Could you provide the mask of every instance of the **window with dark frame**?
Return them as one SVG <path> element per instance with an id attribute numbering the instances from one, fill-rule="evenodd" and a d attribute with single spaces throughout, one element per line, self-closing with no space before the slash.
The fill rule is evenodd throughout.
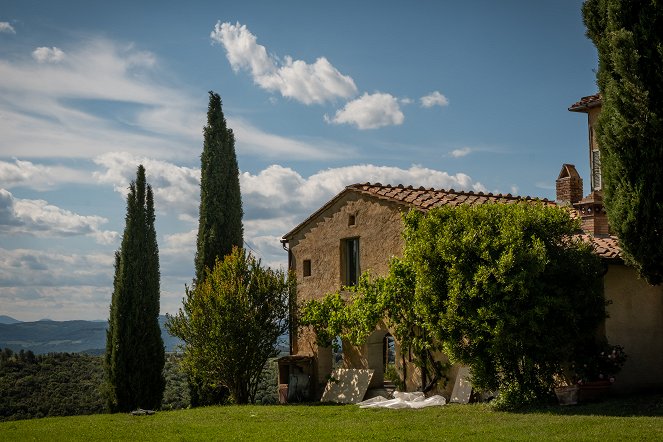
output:
<path id="1" fill-rule="evenodd" d="M 310 259 L 306 259 L 304 260 L 303 261 L 303 276 L 306 277 L 311 276 L 311 261 Z"/>
<path id="2" fill-rule="evenodd" d="M 359 238 L 351 238 L 343 240 L 342 248 L 343 271 L 342 280 L 344 286 L 354 286 L 358 283 L 358 279 L 360 274 L 359 259 Z"/>

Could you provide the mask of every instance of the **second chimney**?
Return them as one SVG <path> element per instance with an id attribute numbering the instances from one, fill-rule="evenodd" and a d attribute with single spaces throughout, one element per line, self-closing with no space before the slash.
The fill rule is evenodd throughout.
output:
<path id="1" fill-rule="evenodd" d="M 573 164 L 563 164 L 562 168 L 556 181 L 556 203 L 562 206 L 574 204 L 582 199 L 583 189 L 583 181 Z"/>

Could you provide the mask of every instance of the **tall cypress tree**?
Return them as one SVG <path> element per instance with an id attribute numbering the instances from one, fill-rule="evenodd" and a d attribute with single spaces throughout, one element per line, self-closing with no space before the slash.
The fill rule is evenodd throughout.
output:
<path id="1" fill-rule="evenodd" d="M 597 79 L 602 98 L 602 108 L 598 121 L 596 133 L 601 152 L 601 164 L 605 205 L 611 226 L 617 235 L 628 262 L 636 267 L 641 275 L 651 283 L 657 284 L 663 282 L 663 174 L 660 169 L 663 165 L 663 31 L 663 3 L 655 1 L 587 0 L 583 6 L 583 14 L 588 36 L 597 47 L 599 59 Z"/>
<path id="2" fill-rule="evenodd" d="M 164 347 L 158 322 L 160 294 L 158 246 L 154 224 L 155 220 L 153 193 L 151 187 L 146 183 L 144 166 L 139 165 L 136 179 L 130 185 L 125 222 L 125 228 L 120 249 L 115 253 L 115 272 L 106 347 L 106 369 L 108 384 L 108 404 L 111 411 L 128 411 L 138 408 L 156 409 L 160 407 L 165 385 L 165 381 L 162 373 L 165 361 Z"/>
<path id="3" fill-rule="evenodd" d="M 233 246 L 243 247 L 242 206 L 239 179 L 239 170 L 236 157 L 234 135 L 232 129 L 228 128 L 222 109 L 220 95 L 210 91 L 206 125 L 204 129 L 204 143 L 201 158 L 201 172 L 199 222 L 199 228 L 197 236 L 197 251 L 195 259 L 196 281 L 202 281 L 205 275 L 205 268 L 212 269 L 217 258 L 222 258 L 231 253 Z"/>

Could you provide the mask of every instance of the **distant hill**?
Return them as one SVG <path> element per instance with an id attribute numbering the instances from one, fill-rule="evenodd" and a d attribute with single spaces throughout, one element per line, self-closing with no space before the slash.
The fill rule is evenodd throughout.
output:
<path id="1" fill-rule="evenodd" d="M 2 316 L 2 321 L 12 320 L 16 322 L 0 322 L 0 349 L 9 348 L 16 352 L 23 350 L 31 350 L 36 354 L 55 352 L 83 352 L 93 354 L 102 354 L 105 350 L 106 333 L 107 321 L 86 321 L 82 320 L 64 321 L 54 321 L 50 320 L 33 322 L 21 322 L 6 316 Z M 166 316 L 160 316 L 159 321 L 166 351 L 174 351 L 181 341 L 169 335 L 165 330 L 164 325 L 166 320 Z"/>
<path id="2" fill-rule="evenodd" d="M 13 324 L 21 322 L 21 321 L 15 319 L 9 316 L 4 315 L 0 315 L 0 324 Z"/>

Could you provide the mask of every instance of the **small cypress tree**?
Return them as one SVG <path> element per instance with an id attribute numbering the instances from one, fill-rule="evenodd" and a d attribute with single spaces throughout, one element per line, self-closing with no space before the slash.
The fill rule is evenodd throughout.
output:
<path id="1" fill-rule="evenodd" d="M 588 36 L 598 49 L 599 63 L 597 79 L 602 98 L 602 109 L 598 121 L 596 133 L 601 152 L 601 164 L 605 205 L 611 227 L 619 237 L 621 246 L 628 262 L 636 267 L 641 275 L 651 283 L 656 284 L 663 282 L 663 175 L 660 170 L 663 165 L 663 34 L 663 3 L 654 1 L 588 0 L 583 4 L 583 14 Z"/>
<path id="2" fill-rule="evenodd" d="M 239 170 L 236 157 L 233 130 L 228 128 L 222 109 L 222 103 L 219 95 L 210 90 L 207 118 L 207 124 L 204 129 L 204 143 L 201 158 L 201 172 L 199 222 L 199 228 L 197 236 L 197 250 L 195 259 L 196 281 L 200 281 L 204 278 L 206 269 L 212 269 L 216 261 L 231 253 L 233 246 L 243 247 L 242 206 L 239 179 Z"/>
<path id="3" fill-rule="evenodd" d="M 106 347 L 105 363 L 108 385 L 108 406 L 111 411 L 128 411 L 138 408 L 156 409 L 160 407 L 165 383 L 162 372 L 165 362 L 164 346 L 158 321 L 160 293 L 158 248 L 154 224 L 155 218 L 152 188 L 146 183 L 144 166 L 140 165 L 137 172 L 137 179 L 131 183 L 128 197 L 124 232 L 120 249 L 115 253 L 115 272 Z"/>

